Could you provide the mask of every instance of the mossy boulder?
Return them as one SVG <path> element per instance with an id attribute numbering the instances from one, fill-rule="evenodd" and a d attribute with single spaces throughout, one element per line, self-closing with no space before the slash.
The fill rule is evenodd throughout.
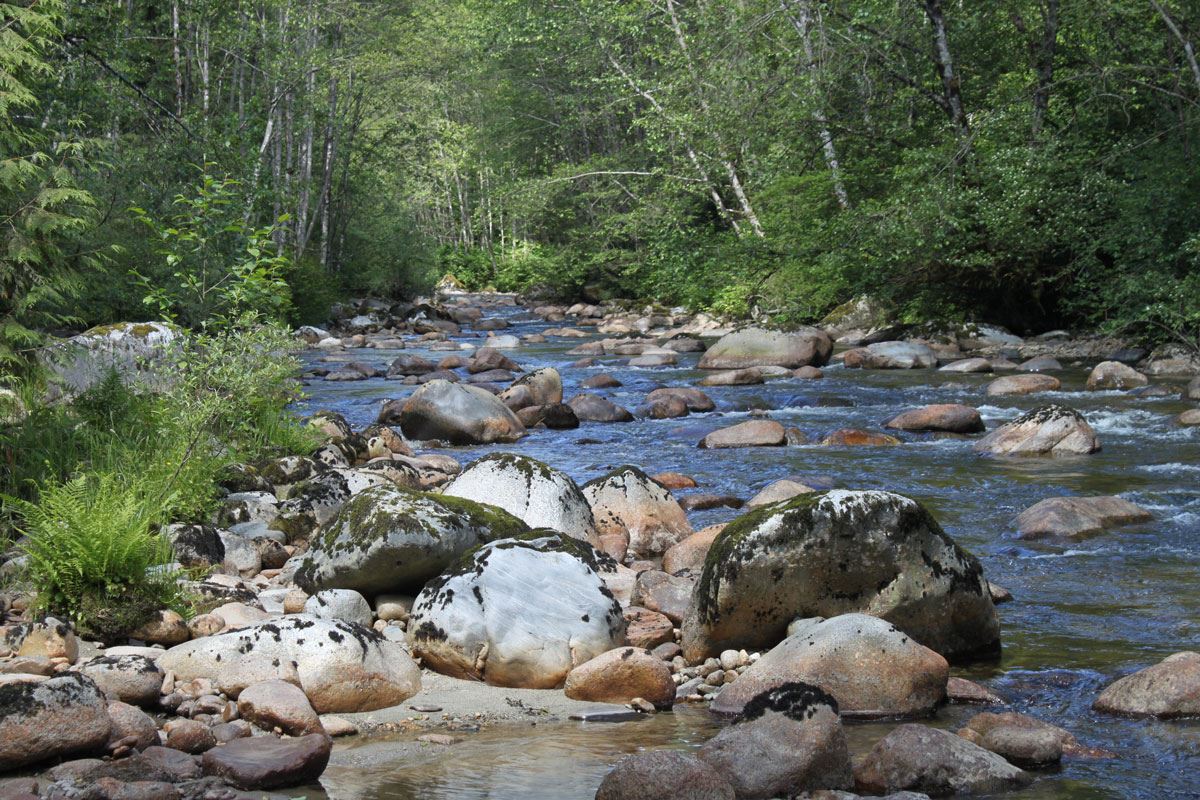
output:
<path id="1" fill-rule="evenodd" d="M 66 394 L 73 396 L 89 389 L 115 370 L 124 383 L 153 387 L 162 386 L 163 377 L 159 368 L 167 362 L 184 333 L 177 327 L 165 321 L 117 323 L 95 327 L 75 336 L 42 349 L 39 353 L 39 359 L 59 382 Z"/>
<path id="2" fill-rule="evenodd" d="M 367 595 L 383 593 L 414 593 L 469 549 L 494 539 L 511 537 L 529 530 L 529 526 L 502 509 L 458 497 L 425 493 L 388 484 L 369 488 L 351 498 L 330 521 L 315 533 L 295 575 L 296 583 L 310 593 L 332 588 L 352 589 Z"/>
<path id="3" fill-rule="evenodd" d="M 978 560 L 956 544 L 919 502 L 890 492 L 834 490 L 803 495 L 789 501 L 760 508 L 735 519 L 716 538 L 708 553 L 682 631 L 682 644 L 688 661 L 698 661 L 727 649 L 772 647 L 783 638 L 790 622 L 796 618 L 829 617 L 858 612 L 881 617 L 924 645 L 951 659 L 997 653 L 999 646 L 999 622 Z"/>
<path id="4" fill-rule="evenodd" d="M 533 458 L 509 453 L 496 453 L 484 457 L 472 463 L 443 489 L 443 497 L 461 498 L 498 506 L 524 522 L 531 528 L 548 528 L 595 545 L 598 541 L 593 514 L 587 499 L 578 486 L 567 474 Z"/>
<path id="5" fill-rule="evenodd" d="M 108 702 L 102 692 L 90 678 L 75 672 L 53 677 L 22 675 L 5 676 L 0 683 L 0 772 L 63 756 L 101 754 L 105 748 L 112 725 L 107 709 Z"/>
<path id="6" fill-rule="evenodd" d="M 412 649 L 432 669 L 459 678 L 481 680 L 493 685 L 527 688 L 558 688 L 573 668 L 623 643 L 627 627 L 620 606 L 604 583 L 604 576 L 616 574 L 617 563 L 590 545 L 555 531 L 537 530 L 523 536 L 491 542 L 468 554 L 425 587 L 414 603 L 407 629 Z"/>

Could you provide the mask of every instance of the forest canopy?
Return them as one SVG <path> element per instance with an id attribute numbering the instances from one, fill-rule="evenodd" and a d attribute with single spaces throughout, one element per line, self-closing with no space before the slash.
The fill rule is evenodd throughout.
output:
<path id="1" fill-rule="evenodd" d="M 298 322 L 323 320 L 330 302 L 349 293 L 400 295 L 422 291 L 447 272 L 466 285 L 570 297 L 628 297 L 790 322 L 812 321 L 849 299 L 868 294 L 906 320 L 994 320 L 1026 333 L 1062 326 L 1114 328 L 1155 339 L 1195 338 L 1200 325 L 1200 8 L 1180 0 L 1009 0 L 968 4 L 928 0 L 305 0 L 120 0 L 25 0 L 0 4 L 0 100 L 6 112 L 0 133 L 0 195 L 6 227 L 0 270 L 0 357 L 29 346 L 35 329 L 168 315 L 188 325 L 249 310 Z"/>

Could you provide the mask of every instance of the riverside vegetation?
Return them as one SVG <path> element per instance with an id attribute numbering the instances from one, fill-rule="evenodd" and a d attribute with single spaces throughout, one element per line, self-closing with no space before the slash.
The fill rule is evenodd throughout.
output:
<path id="1" fill-rule="evenodd" d="M 0 258 L 0 771 L 0 797 L 246 798 L 321 781 L 333 797 L 354 793 L 356 748 L 333 747 L 335 736 L 378 734 L 413 795 L 442 790 L 418 765 L 469 772 L 481 728 L 576 719 L 614 725 L 573 751 L 574 768 L 546 785 L 556 796 L 761 798 L 1022 792 L 1067 796 L 1111 785 L 1129 796 L 1195 792 L 1186 740 L 1200 689 L 1187 584 L 1194 569 L 1194 452 L 1200 394 L 1200 196 L 1193 152 L 1200 97 L 1196 14 L 1173 2 L 1038 0 L 967 9 L 936 2 L 426 2 L 39 2 L 0 3 L 0 192 L 6 236 Z M 488 772 L 485 789 L 516 798 L 529 793 Z M 1149 544 L 1104 549 L 1127 529 Z M 1103 585 L 1070 582 L 1087 571 L 1106 570 Z M 1130 750 L 1156 745 L 1149 767 Z"/>

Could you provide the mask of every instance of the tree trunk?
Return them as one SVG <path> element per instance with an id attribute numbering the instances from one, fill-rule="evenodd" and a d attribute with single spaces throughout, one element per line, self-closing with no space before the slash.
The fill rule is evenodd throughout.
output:
<path id="1" fill-rule="evenodd" d="M 970 134 L 969 126 L 963 104 L 961 93 L 960 80 L 955 70 L 943 13 L 941 0 L 924 0 L 925 11 L 932 30 L 932 54 L 934 65 L 942 86 L 946 111 L 961 141 L 960 156 L 965 154 Z"/>
<path id="2" fill-rule="evenodd" d="M 818 132 L 821 139 L 824 156 L 832 179 L 834 193 L 840 207 L 844 209 L 849 207 L 848 195 L 841 177 L 841 170 L 836 148 L 822 104 L 818 101 L 813 110 L 813 117 L 818 126 Z M 788 15 L 801 37 L 807 66 L 813 85 L 814 98 L 820 99 L 816 84 L 818 73 L 818 67 L 811 32 L 813 18 L 811 0 L 795 0 L 798 16 Z M 782 2 L 783 7 L 786 14 L 786 2 Z"/>
<path id="3" fill-rule="evenodd" d="M 1183 32 L 1169 14 L 1164 6 L 1157 0 L 1149 0 L 1157 11 L 1171 32 L 1175 36 L 1182 46 L 1185 56 L 1198 87 L 1200 90 L 1200 63 L 1198 63 L 1193 44 L 1187 39 Z"/>

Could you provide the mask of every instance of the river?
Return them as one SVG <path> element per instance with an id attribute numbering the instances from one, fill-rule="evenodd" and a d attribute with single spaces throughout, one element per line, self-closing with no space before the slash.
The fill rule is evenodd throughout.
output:
<path id="1" fill-rule="evenodd" d="M 1134 721 L 1094 714 L 1089 708 L 1098 691 L 1113 679 L 1200 644 L 1200 428 L 1179 428 L 1172 418 L 1187 407 L 1175 392 L 1170 398 L 1139 398 L 1117 391 L 1085 392 L 1089 363 L 1066 368 L 1061 391 L 1020 398 L 986 398 L 983 387 L 993 376 L 928 371 L 850 370 L 831 365 L 818 381 L 776 380 L 756 386 L 706 388 L 718 410 L 677 419 L 585 424 L 573 431 L 534 430 L 517 444 L 447 449 L 464 464 L 496 449 L 528 454 L 563 470 L 581 484 L 622 464 L 633 463 L 649 472 L 678 471 L 695 477 L 699 492 L 751 496 L 772 480 L 791 476 L 811 485 L 885 489 L 914 497 L 931 508 L 949 534 L 981 559 L 987 578 L 1011 590 L 1016 601 L 999 606 L 1004 650 L 999 662 L 956 669 L 951 673 L 983 682 L 1018 710 L 1065 727 L 1086 744 L 1115 752 L 1117 759 L 1070 759 L 1013 798 L 1200 798 L 1200 721 Z M 716 725 L 702 709 L 686 708 L 645 720 L 618 724 L 571 723 L 485 730 L 446 750 L 389 759 L 387 740 L 342 746 L 321 781 L 329 797 L 379 800 L 518 800 L 591 798 L 607 769 L 623 755 L 644 747 L 692 747 L 710 737 Z M 902 434 L 902 447 L 790 447 L 706 450 L 695 447 L 704 434 L 762 411 L 817 438 L 840 427 L 878 428 L 883 420 L 906 408 L 933 403 L 962 403 L 978 407 L 989 429 L 1047 400 L 1081 411 L 1099 434 L 1104 450 L 1088 457 L 1002 460 L 978 457 L 968 439 Z M 1118 494 L 1154 512 L 1153 523 L 1110 531 L 1080 542 L 1029 542 L 1016 538 L 1014 516 L 1041 499 L 1064 494 Z M 626 357 L 599 357 L 596 367 L 571 368 L 578 339 L 554 339 L 508 351 L 527 370 L 551 365 L 561 372 L 567 398 L 578 392 L 581 380 L 602 371 L 615 375 L 624 386 L 599 392 L 632 411 L 654 387 L 695 385 L 703 373 L 694 368 L 699 354 L 680 354 L 676 367 L 629 368 Z M 381 400 L 406 396 L 414 387 L 377 378 L 355 382 L 310 382 L 298 410 L 336 409 L 358 428 L 374 422 Z M 489 311 L 508 320 L 518 336 L 558 326 L 543 322 L 520 307 Z M 883 724 L 849 724 L 852 752 L 860 754 L 889 729 Z M 358 348 L 337 356 L 385 368 L 400 351 Z M 694 528 L 729 519 L 736 511 L 717 509 L 690 514 Z M 979 709 L 947 707 L 934 724 L 953 727 Z M 412 343 L 402 352 L 439 360 L 447 351 L 427 351 Z M 466 330 L 453 338 L 479 345 L 482 335 Z M 313 366 L 328 354 L 313 350 L 302 357 Z"/>

